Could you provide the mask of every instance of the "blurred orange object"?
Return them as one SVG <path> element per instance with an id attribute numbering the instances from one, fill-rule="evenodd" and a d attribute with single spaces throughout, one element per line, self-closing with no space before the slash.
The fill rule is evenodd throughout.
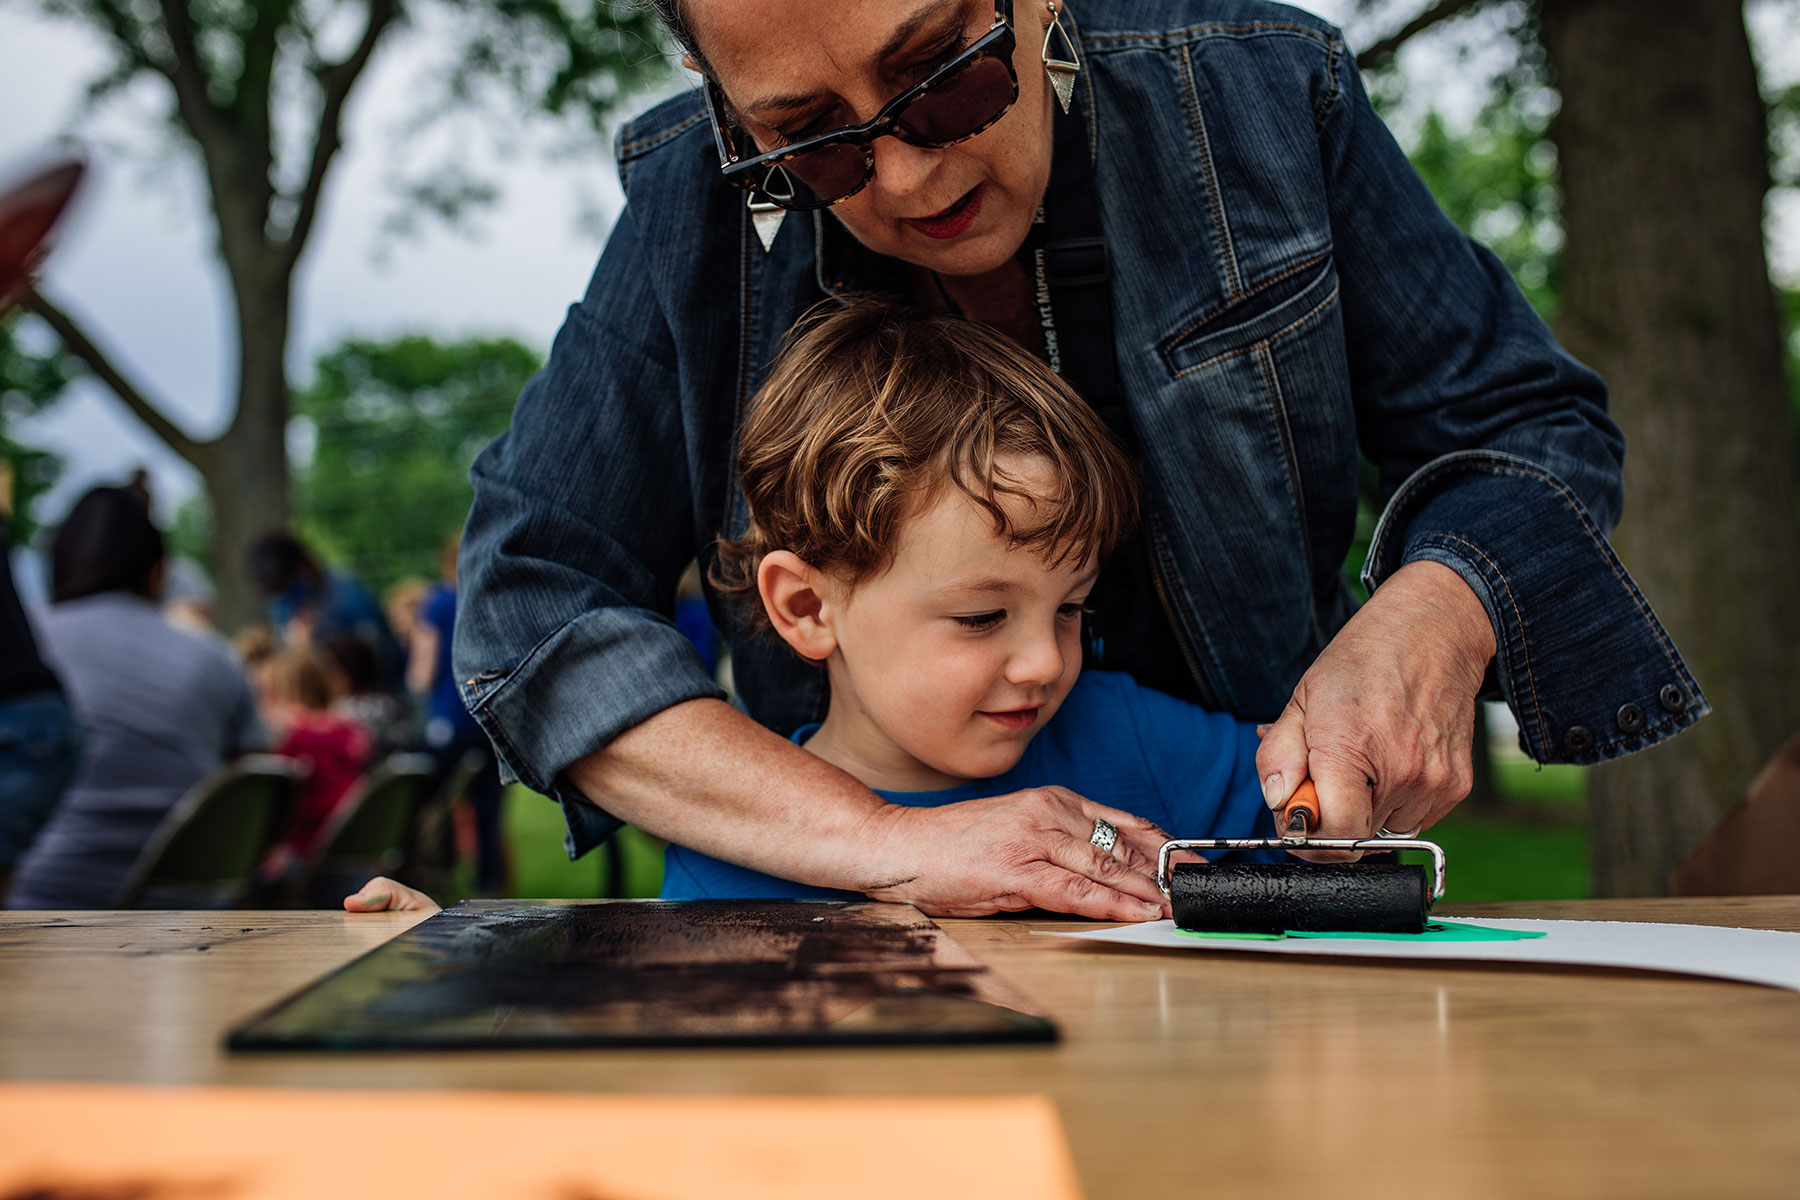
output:
<path id="1" fill-rule="evenodd" d="M 1036 1200 L 1076 1200 L 1080 1194 L 1055 1107 L 1043 1096 L 924 1098 L 613 1095 L 252 1089 L 169 1089 L 30 1084 L 0 1086 L 0 1196 L 143 1196 L 246 1200 L 314 1200 L 326 1196 L 573 1200 L 586 1197 L 729 1200 L 904 1200 L 1028 1196 Z"/>

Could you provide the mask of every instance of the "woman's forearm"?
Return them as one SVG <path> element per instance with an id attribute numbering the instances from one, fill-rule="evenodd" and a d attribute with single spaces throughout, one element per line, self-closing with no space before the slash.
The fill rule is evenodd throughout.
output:
<path id="1" fill-rule="evenodd" d="M 664 839 L 777 876 L 817 886 L 868 892 L 894 883 L 886 852 L 891 806 L 847 773 L 761 726 L 722 700 L 697 699 L 670 707 L 620 735 L 603 750 L 572 763 L 566 774 L 583 793 L 611 814 Z"/>

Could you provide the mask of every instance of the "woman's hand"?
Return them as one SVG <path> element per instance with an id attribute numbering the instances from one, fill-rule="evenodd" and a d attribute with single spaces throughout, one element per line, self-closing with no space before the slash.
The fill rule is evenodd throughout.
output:
<path id="1" fill-rule="evenodd" d="M 1383 828 L 1399 833 L 1435 824 L 1469 793 L 1473 776 L 1471 755 L 1477 693 L 1496 648 L 1491 626 L 1480 601 L 1459 575 L 1439 563 L 1409 563 L 1390 576 L 1317 658 L 1301 680 L 1280 719 L 1264 733 L 1256 760 L 1269 807 L 1278 809 L 1309 774 L 1317 787 L 1321 808 L 1320 837 L 1363 838 Z M 1355 859 L 1357 853 L 1320 851 L 1310 859 Z"/>
<path id="2" fill-rule="evenodd" d="M 1152 921 L 1167 915 L 1167 904 L 1153 878 L 1157 851 L 1170 836 L 1148 820 L 1094 803 L 1054 785 L 934 808 L 891 806 L 885 817 L 889 825 L 879 861 L 903 863 L 900 877 L 862 887 L 872 900 L 910 902 L 932 917 L 972 917 L 1037 908 L 1114 921 Z M 1090 842 L 1098 818 L 1116 827 L 1117 839 L 1110 853 L 1101 851 Z"/>
<path id="3" fill-rule="evenodd" d="M 589 797 L 602 797 L 609 813 L 665 840 L 784 878 L 913 904 L 936 916 L 982 915 L 1035 907 L 1118 922 L 1163 917 L 1167 908 L 1150 872 L 1165 834 L 1147 821 L 1085 800 L 1064 788 L 1041 788 L 931 809 L 890 805 L 839 768 L 760 726 L 721 700 L 699 699 L 664 710 L 568 768 L 567 777 Z M 1120 831 L 1111 854 L 1103 854 L 1088 842 L 1102 816 Z"/>

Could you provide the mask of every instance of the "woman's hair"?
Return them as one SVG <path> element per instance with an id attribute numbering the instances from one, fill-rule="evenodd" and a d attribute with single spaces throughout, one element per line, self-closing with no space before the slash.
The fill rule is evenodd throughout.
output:
<path id="1" fill-rule="evenodd" d="M 289 704 L 309 710 L 322 710 L 330 707 L 331 699 L 328 672 L 319 655 L 312 650 L 296 648 L 280 651 L 261 661 L 254 669 L 258 690 L 265 701 Z"/>
<path id="2" fill-rule="evenodd" d="M 58 603 L 107 592 L 123 592 L 148 596 L 156 567 L 164 559 L 164 542 L 138 493 L 128 488 L 96 487 L 80 498 L 53 538 L 51 550 L 52 601 Z"/>
<path id="3" fill-rule="evenodd" d="M 1135 473 L 1124 451 L 1090 407 L 1051 369 L 1003 333 L 960 317 L 872 298 L 854 298 L 842 306 L 819 306 L 790 332 L 742 427 L 738 463 L 751 521 L 741 538 L 720 541 L 712 582 L 723 594 L 755 596 L 758 564 L 771 551 L 786 548 L 814 567 L 846 574 L 853 584 L 890 566 L 901 524 L 953 486 L 988 513 L 997 536 L 1040 553 L 1051 565 L 1106 556 L 1137 520 Z M 1042 459 L 1058 483 L 1054 494 L 1035 494 L 999 461 L 1008 455 Z M 760 605 L 744 606 L 752 628 L 767 623 Z M 1001 503 L 1009 496 L 1027 499 L 1024 518 Z"/>
<path id="4" fill-rule="evenodd" d="M 704 73 L 708 73 L 704 59 L 699 50 L 691 25 L 687 20 L 680 0 L 641 0 L 642 4 L 653 12 L 663 24 L 683 52 L 691 55 Z"/>

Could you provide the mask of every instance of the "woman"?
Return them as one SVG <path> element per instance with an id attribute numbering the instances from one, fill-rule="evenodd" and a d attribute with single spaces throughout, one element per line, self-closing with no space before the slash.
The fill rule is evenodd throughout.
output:
<path id="1" fill-rule="evenodd" d="M 1088 645 L 1092 662 L 1244 718 L 1273 722 L 1258 760 L 1272 807 L 1312 776 L 1329 836 L 1408 831 L 1440 819 L 1468 790 L 1474 702 L 1486 684 L 1513 705 L 1526 748 L 1541 761 L 1591 762 L 1647 747 L 1703 715 L 1705 700 L 1602 537 L 1619 512 L 1622 445 L 1598 379 L 1561 351 L 1497 262 L 1446 220 L 1372 111 L 1339 33 L 1304 13 L 1251 1 L 1085 0 L 1074 13 L 1037 0 L 846 0 L 825 24 L 805 1 L 661 0 L 704 86 L 625 127 L 618 148 L 627 203 L 591 285 L 503 436 L 476 463 L 456 659 L 466 698 L 511 772 L 562 799 L 575 851 L 604 838 L 620 819 L 756 869 L 953 914 L 1037 906 L 1120 920 L 1161 911 L 1145 865 L 1163 834 L 1141 823 L 1104 854 L 1087 800 L 1052 788 L 921 813 L 890 808 L 779 736 L 822 712 L 821 682 L 773 648 L 735 636 L 732 661 L 748 716 L 725 705 L 666 616 L 682 566 L 746 520 L 730 467 L 735 421 L 784 332 L 811 303 L 858 289 L 913 296 L 1004 328 L 1064 372 L 1137 451 L 1148 491 L 1145 530 L 1108 565 Z M 1377 465 L 1388 500 L 1364 576 L 1375 594 L 1357 610 L 1341 568 L 1354 528 L 1358 450 Z"/>
<path id="2" fill-rule="evenodd" d="M 137 492 L 101 486 L 83 495 L 55 536 L 51 550 L 52 604 L 39 625 L 43 650 L 68 690 L 83 732 L 84 755 L 72 785 L 19 865 L 7 901 L 11 908 L 102 908 L 113 907 L 132 867 L 160 821 L 187 790 L 231 758 L 265 744 L 249 683 L 222 641 L 177 629 L 166 622 L 157 605 L 164 561 L 163 541 Z"/>

